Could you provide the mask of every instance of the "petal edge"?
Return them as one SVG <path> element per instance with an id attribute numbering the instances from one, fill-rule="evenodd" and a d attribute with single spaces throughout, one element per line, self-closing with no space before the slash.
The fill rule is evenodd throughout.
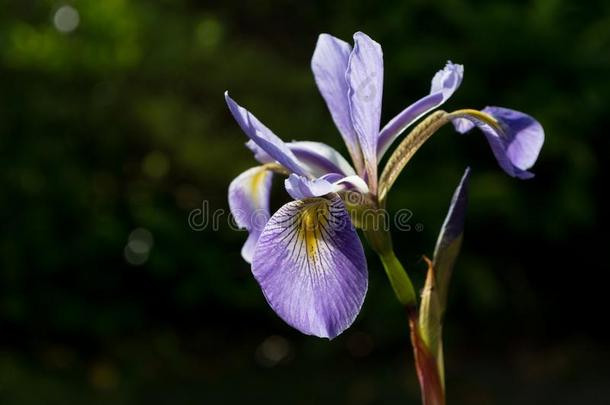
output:
<path id="1" fill-rule="evenodd" d="M 275 312 L 286 322 L 303 333 L 333 339 L 352 324 L 360 310 L 368 287 L 367 267 L 362 245 L 340 198 L 335 194 L 331 199 L 315 198 L 287 203 L 276 212 L 268 223 L 259 240 L 252 264 L 252 271 L 260 286 L 266 299 Z"/>

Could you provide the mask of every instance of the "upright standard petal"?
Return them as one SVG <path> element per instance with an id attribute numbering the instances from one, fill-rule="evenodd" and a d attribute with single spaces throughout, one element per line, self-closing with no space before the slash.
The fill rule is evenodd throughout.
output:
<path id="1" fill-rule="evenodd" d="M 305 171 L 294 154 L 281 139 L 263 124 L 252 114 L 247 110 L 239 105 L 232 99 L 229 96 L 228 92 L 225 92 L 225 98 L 228 106 L 233 116 L 247 136 L 253 141 L 265 152 L 271 157 L 292 172 L 305 175 Z"/>
<path id="2" fill-rule="evenodd" d="M 346 77 L 349 88 L 348 96 L 352 121 L 359 140 L 364 159 L 368 180 L 373 192 L 376 192 L 377 170 L 377 144 L 380 126 L 381 108 L 383 88 L 383 58 L 381 46 L 365 34 L 358 31 L 354 36 L 355 45 L 350 57 Z"/>
<path id="3" fill-rule="evenodd" d="M 480 128 L 485 135 L 499 164 L 506 173 L 516 178 L 529 179 L 535 175 L 526 169 L 530 169 L 536 161 L 544 142 L 544 131 L 540 123 L 530 116 L 521 112 L 501 107 L 487 107 L 481 111 L 471 111 L 467 110 L 457 118 L 453 120 L 454 127 L 459 132 L 464 133 L 476 126 Z"/>
<path id="4" fill-rule="evenodd" d="M 430 93 L 405 109 L 391 120 L 388 123 L 381 131 L 379 135 L 379 141 L 377 151 L 380 160 L 396 138 L 398 138 L 404 131 L 408 127 L 424 115 L 443 104 L 455 92 L 462 82 L 463 74 L 463 65 L 455 64 L 449 61 L 444 68 L 436 73 L 432 80 Z"/>
<path id="5" fill-rule="evenodd" d="M 335 193 L 330 199 L 315 198 L 291 202 L 279 209 L 269 221 L 259 239 L 252 265 L 252 271 L 270 305 L 283 320 L 303 333 L 333 339 L 352 324 L 361 308 L 368 287 L 367 267 L 362 245 L 341 199 Z"/>
<path id="6" fill-rule="evenodd" d="M 243 258 L 249 263 L 251 262 L 258 239 L 270 217 L 269 202 L 272 176 L 272 172 L 266 170 L 262 167 L 255 167 L 249 169 L 242 173 L 231 182 L 228 195 L 230 210 L 237 224 L 241 228 L 245 228 L 249 233 L 248 238 L 241 251 Z"/>
<path id="7" fill-rule="evenodd" d="M 335 124 L 343 138 L 357 170 L 361 170 L 363 166 L 363 161 L 358 138 L 352 124 L 348 99 L 348 87 L 345 76 L 352 47 L 346 42 L 327 34 L 321 34 L 318 39 L 312 59 L 311 66 L 317 86 L 326 103 Z"/>

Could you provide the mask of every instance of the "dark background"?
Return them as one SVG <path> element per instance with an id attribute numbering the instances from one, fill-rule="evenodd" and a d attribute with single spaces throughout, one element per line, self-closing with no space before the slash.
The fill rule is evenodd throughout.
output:
<path id="1" fill-rule="evenodd" d="M 285 140 L 304 139 L 326 142 L 345 152 L 308 68 L 318 33 L 328 32 L 347 40 L 360 29 L 382 44 L 386 58 L 383 122 L 428 92 L 431 76 L 449 59 L 465 65 L 465 81 L 443 109 L 500 105 L 527 112 L 543 123 L 547 139 L 530 182 L 510 178 L 499 169 L 481 133 L 461 136 L 446 127 L 418 152 L 391 192 L 388 208 L 412 210 L 412 231 L 394 233 L 398 254 L 420 287 L 426 267 L 421 254 L 430 255 L 453 189 L 467 164 L 474 168 L 465 240 L 451 286 L 445 341 L 449 400 L 455 404 L 603 404 L 610 394 L 610 377 L 607 323 L 607 212 L 608 100 L 610 85 L 610 3 L 604 0 L 474 1 L 242 1 L 238 2 L 86 0 L 63 3 L 49 0 L 3 0 L 0 9 L 0 404 L 86 404 L 347 403 L 419 403 L 405 316 L 393 296 L 377 258 L 369 254 L 370 289 L 361 314 L 350 329 L 332 342 L 302 335 L 284 324 L 269 308 L 238 251 L 246 236 L 227 227 L 227 186 L 233 177 L 255 164 L 242 133 L 229 114 L 222 96 L 226 89 Z M 192 230 L 188 223 L 189 212 L 200 207 L 206 200 L 210 211 L 223 210 L 218 229 Z M 80 24 L 68 34 L 56 29 L 56 11 L 69 3 L 79 12 Z M 274 209 L 288 199 L 278 180 L 273 197 Z"/>

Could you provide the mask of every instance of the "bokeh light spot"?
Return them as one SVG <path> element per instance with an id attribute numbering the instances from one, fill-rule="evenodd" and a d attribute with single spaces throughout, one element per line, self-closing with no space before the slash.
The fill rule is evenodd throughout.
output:
<path id="1" fill-rule="evenodd" d="M 195 34 L 197 42 L 202 48 L 213 48 L 218 45 L 222 36 L 222 27 L 219 21 L 215 19 L 208 17 L 202 21 L 197 25 Z"/>
<path id="2" fill-rule="evenodd" d="M 164 177 L 168 172 L 170 167 L 170 163 L 168 157 L 160 151 L 155 151 L 148 154 L 145 158 L 142 163 L 142 169 L 145 174 L 152 178 L 158 179 Z"/>
<path id="3" fill-rule="evenodd" d="M 284 338 L 280 336 L 274 335 L 265 339 L 258 347 L 256 351 L 256 359 L 259 364 L 265 367 L 273 367 L 290 357 L 292 351 L 290 343 Z"/>
<path id="4" fill-rule="evenodd" d="M 124 249 L 124 255 L 127 262 L 132 265 L 137 266 L 146 263 L 149 257 L 154 241 L 152 233 L 144 228 L 137 228 L 131 232 L 129 236 L 128 241 Z"/>
<path id="5" fill-rule="evenodd" d="M 75 30 L 78 26 L 80 22 L 80 16 L 77 10 L 69 5 L 66 5 L 59 8 L 55 13 L 53 18 L 53 22 L 56 29 L 61 32 L 65 33 L 69 33 Z"/>
<path id="6" fill-rule="evenodd" d="M 101 391 L 110 391 L 116 388 L 119 382 L 119 375 L 116 367 L 111 364 L 107 362 L 100 362 L 91 366 L 89 373 L 89 380 L 92 386 L 97 389 Z"/>

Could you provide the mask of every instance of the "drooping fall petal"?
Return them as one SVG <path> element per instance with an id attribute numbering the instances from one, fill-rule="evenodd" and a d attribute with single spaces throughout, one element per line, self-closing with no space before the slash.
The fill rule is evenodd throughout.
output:
<path id="1" fill-rule="evenodd" d="M 259 237 L 270 216 L 269 205 L 269 201 L 271 186 L 272 172 L 266 170 L 262 167 L 255 167 L 247 170 L 239 175 L 230 183 L 228 195 L 230 210 L 237 224 L 241 228 L 245 228 L 249 233 L 248 238 L 241 251 L 242 256 L 247 262 L 251 262 L 255 247 Z"/>
<path id="2" fill-rule="evenodd" d="M 454 127 L 459 133 L 464 133 L 476 126 L 484 133 L 499 164 L 504 171 L 511 176 L 523 179 L 533 178 L 534 174 L 528 171 L 536 162 L 544 141 L 544 131 L 540 123 L 530 116 L 521 112 L 501 107 L 486 107 L 481 111 L 470 114 L 466 113 L 461 117 L 453 120 Z"/>
<path id="3" fill-rule="evenodd" d="M 335 194 L 328 198 L 315 198 L 287 203 L 272 216 L 259 239 L 252 264 L 252 272 L 259 283 L 269 304 L 283 320 L 303 333 L 321 337 L 334 338 L 351 325 L 361 308 L 368 287 L 367 267 L 362 245 L 341 199 Z"/>

